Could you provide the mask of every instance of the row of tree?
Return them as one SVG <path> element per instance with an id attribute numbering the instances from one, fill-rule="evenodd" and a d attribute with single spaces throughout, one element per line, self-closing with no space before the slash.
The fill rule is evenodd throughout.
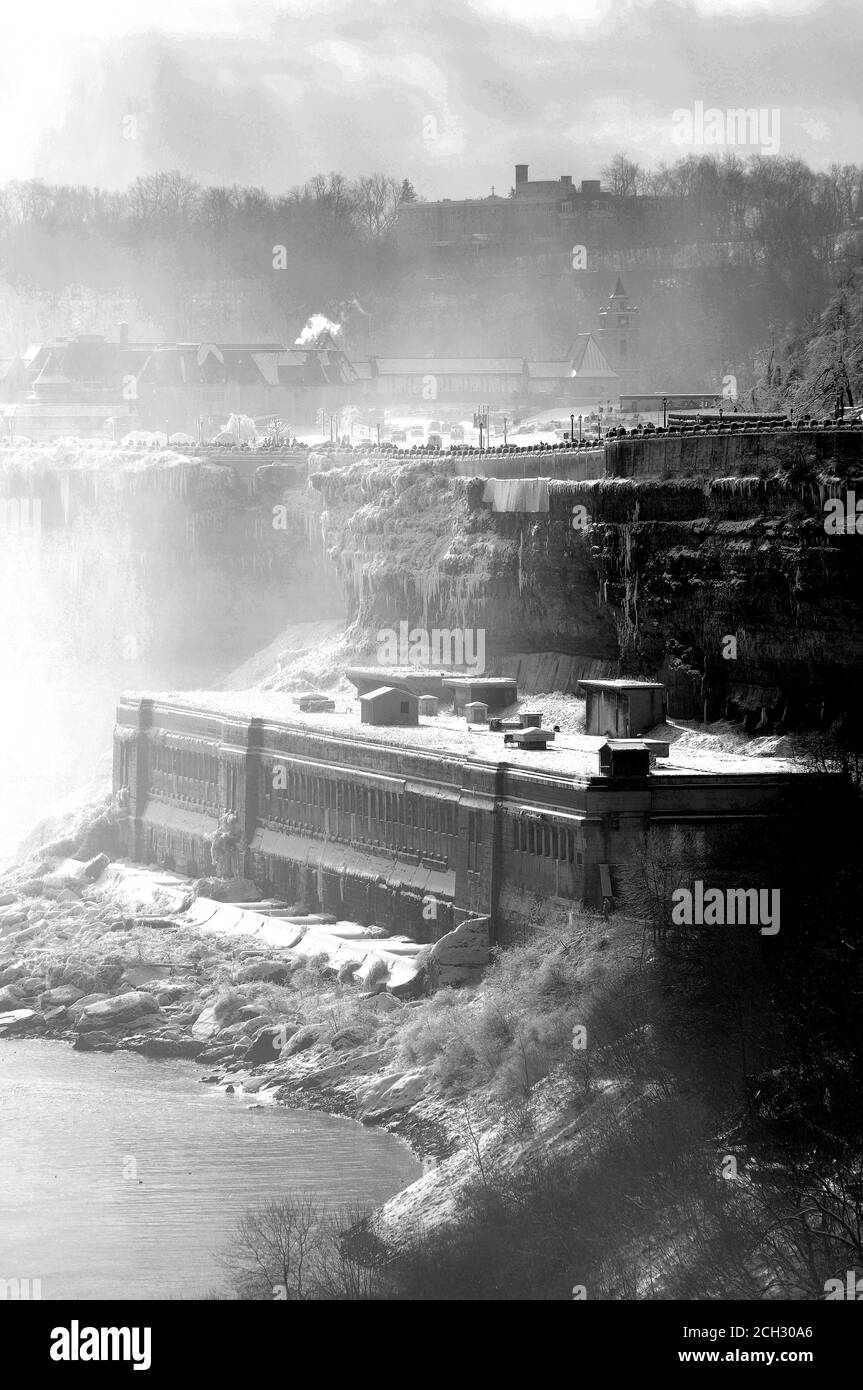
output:
<path id="1" fill-rule="evenodd" d="M 400 204 L 417 197 L 409 179 L 399 180 L 377 172 L 351 181 L 339 173 L 322 174 L 283 194 L 269 194 L 263 188 L 203 186 L 175 169 L 139 177 L 124 191 L 110 191 L 82 186 L 48 185 L 39 180 L 13 181 L 0 188 L 0 226 L 4 229 L 37 225 L 55 234 L 65 230 L 80 232 L 99 230 L 117 234 L 150 231 L 162 234 L 192 227 L 219 235 L 231 226 L 246 227 L 289 221 L 303 222 L 325 237 L 349 234 L 374 241 L 390 235 Z"/>
<path id="2" fill-rule="evenodd" d="M 711 226 L 719 235 L 734 236 L 749 230 L 776 244 L 822 243 L 827 253 L 836 237 L 863 216 L 863 165 L 833 163 L 826 171 L 814 171 L 797 157 L 754 155 L 746 159 L 731 151 L 721 155 L 689 155 L 673 163 L 647 169 L 620 153 L 602 170 L 605 186 L 617 202 L 626 203 L 638 198 L 660 201 L 670 208 L 688 206 L 697 227 Z"/>

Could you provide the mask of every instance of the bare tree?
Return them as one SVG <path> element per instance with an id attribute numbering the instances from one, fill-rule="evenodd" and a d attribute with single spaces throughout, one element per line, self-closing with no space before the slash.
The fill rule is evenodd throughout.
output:
<path id="1" fill-rule="evenodd" d="M 368 241 L 379 241 L 385 238 L 394 226 L 403 188 L 396 179 L 378 173 L 358 179 L 355 192 L 355 216 L 362 233 Z"/>
<path id="2" fill-rule="evenodd" d="M 616 154 L 609 164 L 602 169 L 602 177 L 614 197 L 631 197 L 643 191 L 646 183 L 646 176 L 638 163 L 629 159 L 624 154 Z"/>
<path id="3" fill-rule="evenodd" d="M 316 1254 L 320 1250 L 323 1218 L 321 1211 L 308 1196 L 289 1195 L 280 1199 L 272 1200 L 250 1210 L 239 1220 L 228 1245 L 218 1258 L 230 1277 L 231 1286 L 240 1298 L 262 1301 L 273 1298 L 299 1302 L 313 1296 L 312 1276 Z"/>

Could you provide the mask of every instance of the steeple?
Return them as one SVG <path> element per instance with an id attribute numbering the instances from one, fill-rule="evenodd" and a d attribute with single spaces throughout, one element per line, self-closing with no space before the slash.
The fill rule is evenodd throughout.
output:
<path id="1" fill-rule="evenodd" d="M 639 385 L 640 369 L 640 353 L 638 307 L 630 304 L 620 276 L 618 276 L 615 287 L 606 305 L 599 310 L 599 327 L 596 336 L 602 349 L 611 365 L 621 378 L 623 388 L 635 389 Z"/>

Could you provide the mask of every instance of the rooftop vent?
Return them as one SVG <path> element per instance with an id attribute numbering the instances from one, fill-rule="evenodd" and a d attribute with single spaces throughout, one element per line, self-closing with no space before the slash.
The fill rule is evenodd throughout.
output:
<path id="1" fill-rule="evenodd" d="M 546 751 L 547 744 L 555 739 L 554 731 L 536 727 L 530 727 L 504 734 L 504 744 L 511 744 L 532 751 Z"/>

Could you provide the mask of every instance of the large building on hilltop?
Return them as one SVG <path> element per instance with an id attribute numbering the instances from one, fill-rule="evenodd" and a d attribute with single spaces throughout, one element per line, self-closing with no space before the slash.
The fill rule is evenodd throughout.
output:
<path id="1" fill-rule="evenodd" d="M 403 202 L 398 211 L 397 236 L 401 249 L 413 251 L 424 247 L 440 256 L 486 254 L 507 256 L 520 251 L 533 257 L 544 252 L 557 252 L 576 241 L 584 241 L 588 231 L 592 240 L 596 228 L 608 215 L 612 194 L 602 190 L 599 180 L 583 180 L 577 186 L 569 174 L 554 180 L 529 180 L 527 164 L 517 164 L 512 195 L 506 198 L 493 192 L 486 198 Z M 581 229 L 586 235 L 575 235 Z"/>

